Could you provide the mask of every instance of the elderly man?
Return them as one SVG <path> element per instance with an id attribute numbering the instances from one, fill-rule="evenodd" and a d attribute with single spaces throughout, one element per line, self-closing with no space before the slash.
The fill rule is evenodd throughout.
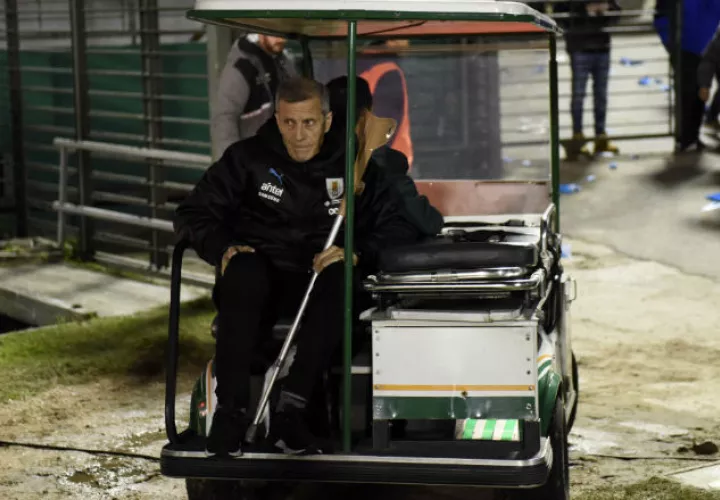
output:
<path id="1" fill-rule="evenodd" d="M 332 119 L 326 87 L 312 80 L 297 78 L 282 83 L 277 91 L 275 119 L 263 126 L 255 137 L 233 144 L 207 172 L 177 211 L 176 231 L 189 237 L 198 254 L 210 264 L 221 266 L 222 273 L 213 294 L 220 315 L 216 346 L 217 407 L 207 444 L 208 455 L 240 455 L 242 438 L 248 425 L 250 357 L 260 338 L 279 314 L 292 314 L 300 303 L 313 269 L 320 273 L 298 334 L 297 353 L 288 375 L 283 382 L 271 425 L 271 442 L 288 453 L 320 453 L 321 447 L 309 430 L 305 418 L 307 401 L 339 342 L 343 327 L 343 249 L 337 246 L 322 250 L 344 192 L 345 147 L 342 134 L 330 133 Z M 377 252 L 381 247 L 416 240 L 418 232 L 400 216 L 393 196 L 378 184 L 369 182 L 356 202 L 356 263 L 372 270 Z"/>
<path id="2" fill-rule="evenodd" d="M 273 116 L 275 93 L 280 82 L 284 79 L 294 76 L 295 72 L 292 62 L 285 53 L 286 39 L 265 35 L 249 35 L 239 38 L 232 46 L 219 80 L 216 97 L 212 104 L 211 123 L 211 138 L 218 154 L 222 154 L 229 145 L 235 142 L 255 135 L 259 128 Z"/>

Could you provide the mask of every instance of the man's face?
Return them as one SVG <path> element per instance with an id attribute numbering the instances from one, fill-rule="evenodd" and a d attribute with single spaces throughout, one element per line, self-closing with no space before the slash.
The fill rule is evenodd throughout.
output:
<path id="1" fill-rule="evenodd" d="M 286 39 L 279 37 L 270 36 L 266 35 L 259 35 L 259 44 L 264 50 L 270 54 L 275 55 L 280 54 L 284 50 L 286 43 Z"/>
<path id="2" fill-rule="evenodd" d="M 320 150 L 323 143 L 324 135 L 329 131 L 332 120 L 332 114 L 323 115 L 321 102 L 319 98 L 315 98 L 295 103 L 291 103 L 280 100 L 276 112 L 276 119 L 286 148 L 291 158 L 297 162 L 305 162 L 313 158 Z"/>

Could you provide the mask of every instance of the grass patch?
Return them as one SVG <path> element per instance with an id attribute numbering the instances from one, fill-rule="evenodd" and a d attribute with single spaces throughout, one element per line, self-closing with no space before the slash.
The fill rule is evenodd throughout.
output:
<path id="1" fill-rule="evenodd" d="M 603 488 L 595 491 L 582 493 L 578 496 L 578 500 L 720 500 L 720 491 L 707 491 L 681 485 L 678 483 L 670 480 L 653 477 L 643 482 L 627 486 L 619 486 L 608 488 Z"/>
<path id="2" fill-rule="evenodd" d="M 164 380 L 167 341 L 168 307 L 161 307 L 148 312 L 129 317 L 97 318 L 81 322 L 70 322 L 42 328 L 29 332 L 20 332 L 0 336 L 0 402 L 37 393 L 57 384 L 75 384 L 87 382 L 102 376 L 121 376 L 140 381 Z M 179 374 L 196 376 L 214 352 L 214 340 L 210 333 L 210 325 L 214 312 L 211 302 L 207 298 L 183 304 L 180 325 L 180 351 Z"/>

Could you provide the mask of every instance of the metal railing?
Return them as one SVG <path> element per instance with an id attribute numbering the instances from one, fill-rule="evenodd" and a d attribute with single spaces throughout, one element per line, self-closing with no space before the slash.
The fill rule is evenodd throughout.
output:
<path id="1" fill-rule="evenodd" d="M 602 30 L 611 36 L 611 66 L 608 91 L 607 122 L 608 132 L 611 139 L 620 140 L 652 139 L 670 137 L 677 134 L 676 115 L 676 98 L 680 85 L 673 71 L 671 61 L 672 55 L 666 50 L 653 26 L 654 2 L 618 2 L 624 7 L 621 11 L 607 14 L 612 21 Z M 560 124 L 561 139 L 568 139 L 572 134 L 570 115 L 570 103 L 572 92 L 572 75 L 570 58 L 566 51 L 566 45 L 562 39 L 559 44 L 559 70 Z M 588 29 L 582 25 L 567 25 L 574 17 L 566 12 L 557 12 L 558 4 L 568 4 L 567 0 L 548 0 L 544 2 L 530 2 L 544 5 L 548 14 L 566 29 L 571 29 L 574 34 L 581 35 Z M 594 108 L 592 89 L 589 78 L 583 114 L 586 129 L 592 130 Z M 576 5 L 582 2 L 575 0 Z"/>
<path id="2" fill-rule="evenodd" d="M 0 53 L 0 154 L 7 155 L 4 193 L 11 193 L 17 235 L 51 236 L 58 232 L 54 204 L 59 183 L 64 185 L 64 202 L 89 209 L 122 212 L 134 217 L 167 221 L 178 200 L 199 179 L 199 171 L 163 168 L 163 160 L 136 156 L 105 159 L 97 152 L 82 150 L 73 155 L 66 151 L 64 176 L 61 180 L 53 139 L 60 136 L 85 144 L 100 143 L 204 155 L 210 152 L 208 109 L 208 57 L 206 43 L 197 41 L 197 26 L 183 18 L 185 10 L 192 7 L 193 0 L 126 0 L 109 9 L 99 0 L 3 0 L 0 7 Z M 609 30 L 613 37 L 613 61 L 626 57 L 642 63 L 618 66 L 611 76 L 607 124 L 611 137 L 621 139 L 667 137 L 675 133 L 675 91 L 669 59 L 652 27 L 650 9 L 627 9 L 618 23 Z M 167 268 L 169 233 L 158 226 L 154 229 L 125 222 L 97 218 L 67 210 L 63 213 L 65 233 L 77 238 L 84 256 L 90 258 L 100 252 L 123 256 L 146 253 L 153 269 Z M 532 93 L 533 81 L 547 81 L 546 75 L 533 75 L 534 66 L 527 66 L 527 80 L 511 82 L 517 87 L 531 90 L 524 95 L 528 104 L 515 116 L 507 113 L 501 141 L 516 143 L 533 151 L 533 137 L 522 120 L 542 120 L 540 111 L 547 103 L 547 92 Z M 559 65 L 561 139 L 570 136 L 570 69 L 566 58 Z M 585 106 L 586 125 L 592 122 L 592 95 L 589 91 Z M 422 96 L 410 88 L 410 100 L 423 103 Z M 652 83 L 646 86 L 637 83 L 647 76 Z M 556 1 L 532 2 L 551 6 Z M 558 50 L 565 57 L 562 41 Z M 427 146 L 418 141 L 419 150 Z"/>
<path id="3" fill-rule="evenodd" d="M 193 5 L 193 0 L 124 0 L 109 8 L 104 0 L 4 0 L 0 5 L 0 49 L 0 66 L 3 70 L 0 79 L 0 104 L 0 153 L 10 154 L 14 195 L 15 234 L 51 236 L 56 232 L 51 197 L 57 191 L 58 173 L 53 137 L 62 136 L 81 141 L 101 141 L 203 154 L 210 152 L 205 45 L 192 41 L 198 27 L 183 14 Z M 164 190 L 147 190 L 153 184 L 170 187 L 174 178 L 163 182 L 163 172 L 152 163 L 112 165 L 108 163 L 89 165 L 86 151 L 72 157 L 67 173 L 67 196 L 80 198 L 83 204 L 148 203 L 148 216 L 164 217 L 162 211 L 173 204 Z M 124 248 L 129 244 L 137 248 L 163 247 L 155 234 L 148 235 L 148 239 L 120 237 L 92 227 L 92 221 L 85 218 L 75 230 L 83 233 L 81 255 L 91 259 L 96 250 L 119 244 Z M 168 252 L 159 251 L 151 254 L 152 265 L 166 267 Z M 120 177 L 138 178 L 119 186 Z M 198 175 L 186 177 L 189 184 L 194 184 Z"/>
<path id="4" fill-rule="evenodd" d="M 71 169 L 68 165 L 69 155 L 86 155 L 94 160 L 105 158 L 140 160 L 152 163 L 155 169 L 163 172 L 168 169 L 186 169 L 203 172 L 211 162 L 210 156 L 157 149 L 88 141 L 80 141 L 58 137 L 53 140 L 53 146 L 59 151 L 59 180 L 57 192 L 59 198 L 50 205 L 57 213 L 57 241 L 63 247 L 67 239 L 68 225 L 67 216 L 76 216 L 81 221 L 102 221 L 119 225 L 120 229 L 115 235 L 110 228 L 104 228 L 105 239 L 115 236 L 117 240 L 128 239 L 127 226 L 149 230 L 153 236 L 152 241 L 157 243 L 145 249 L 154 254 L 163 253 L 172 254 L 172 243 L 163 244 L 159 234 L 173 235 L 174 231 L 171 217 L 161 218 L 157 212 L 158 207 L 152 205 L 152 200 L 157 200 L 160 196 L 150 196 L 150 216 L 127 212 L 128 203 L 125 210 L 95 207 L 91 203 L 79 201 L 75 203 L 69 201 L 69 191 L 68 180 Z M 96 252 L 95 258 L 110 264 L 167 275 L 167 266 L 162 266 L 152 259 L 149 268 L 147 262 L 136 258 L 100 252 Z M 190 281 L 204 285 L 211 285 L 213 281 L 212 270 L 207 266 L 207 277 L 197 273 L 186 273 Z M 145 182 L 151 191 L 159 191 L 167 187 L 167 182 L 150 179 Z M 189 191 L 193 186 L 174 182 L 171 187 Z M 122 176 L 115 180 L 135 182 L 139 179 L 132 176 Z M 79 232 L 79 238 L 87 237 L 96 238 L 96 234 Z M 78 240 L 78 246 L 83 248 L 83 242 Z M 174 241 L 173 237 L 165 240 Z"/>

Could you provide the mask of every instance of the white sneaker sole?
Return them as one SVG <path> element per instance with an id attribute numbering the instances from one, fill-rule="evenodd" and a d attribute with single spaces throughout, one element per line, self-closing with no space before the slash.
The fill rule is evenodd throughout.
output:
<path id="1" fill-rule="evenodd" d="M 242 449 L 238 449 L 237 451 L 232 452 L 228 452 L 228 455 L 232 458 L 238 458 L 243 456 L 243 454 Z M 205 449 L 205 453 L 206 457 L 213 457 L 217 456 L 217 453 L 209 451 L 210 450 Z"/>

